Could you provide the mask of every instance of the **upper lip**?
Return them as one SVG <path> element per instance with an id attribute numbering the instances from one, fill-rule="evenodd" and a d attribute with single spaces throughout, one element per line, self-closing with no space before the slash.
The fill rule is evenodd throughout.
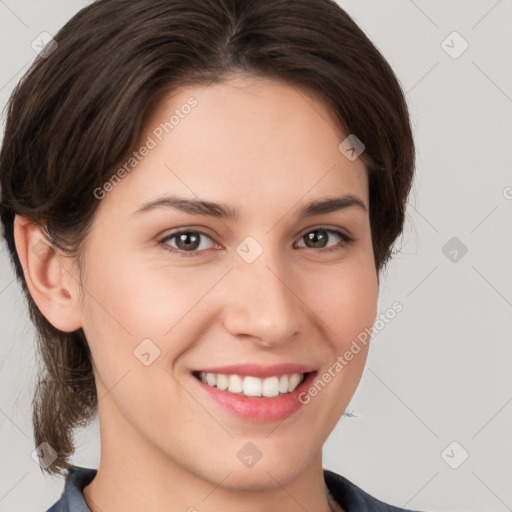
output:
<path id="1" fill-rule="evenodd" d="M 290 375 L 296 373 L 302 374 L 312 372 L 316 370 L 315 366 L 293 363 L 284 363 L 272 365 L 263 365 L 252 363 L 246 364 L 230 365 L 217 367 L 201 368 L 193 371 L 196 372 L 200 372 L 218 374 L 248 376 L 252 376 L 262 378 L 275 376 Z"/>

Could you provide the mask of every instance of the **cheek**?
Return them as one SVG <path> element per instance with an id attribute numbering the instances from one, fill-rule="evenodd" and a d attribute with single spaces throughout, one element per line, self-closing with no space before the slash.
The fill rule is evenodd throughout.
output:
<path id="1" fill-rule="evenodd" d="M 89 264 L 86 286 L 88 293 L 87 302 L 88 318 L 101 327 L 102 331 L 113 329 L 121 333 L 120 339 L 130 337 L 134 341 L 138 339 L 151 338 L 160 339 L 189 312 L 211 286 L 205 274 L 191 268 L 184 268 L 149 265 L 127 255 L 119 258 L 101 258 L 101 252 L 95 252 L 96 256 Z M 98 263 L 103 259 L 104 263 Z"/>
<path id="2" fill-rule="evenodd" d="M 205 310 L 205 296 L 226 270 L 221 269 L 202 271 L 197 267 L 176 267 L 145 264 L 128 255 L 116 258 L 110 257 L 96 249 L 88 263 L 87 277 L 84 284 L 86 289 L 83 329 L 89 342 L 93 358 L 103 385 L 109 389 L 130 371 L 129 381 L 138 382 L 137 389 L 131 390 L 129 394 L 134 400 L 139 390 L 158 389 L 163 383 L 157 379 L 173 380 L 167 372 L 172 372 L 174 362 L 191 346 L 191 340 L 199 339 L 201 326 L 209 322 L 208 314 Z"/>
<path id="3" fill-rule="evenodd" d="M 187 338 L 180 336 L 182 325 L 190 326 L 187 322 L 187 313 L 204 292 L 198 287 L 188 285 L 178 271 L 171 272 L 161 268 L 151 270 L 127 257 L 117 260 L 111 258 L 100 264 L 102 257 L 98 250 L 96 260 L 89 261 L 87 279 L 83 329 L 90 346 L 97 373 L 98 395 L 110 397 L 101 404 L 106 408 L 112 400 L 132 424 L 141 426 L 151 424 L 158 431 L 165 432 L 169 425 L 172 408 L 170 404 L 178 401 L 179 387 L 170 375 L 172 362 L 186 349 Z"/>
<path id="4" fill-rule="evenodd" d="M 372 326 L 377 314 L 378 284 L 377 275 L 372 259 L 364 258 L 359 259 L 354 258 L 351 263 L 339 266 L 331 272 L 319 273 L 315 281 L 315 289 L 317 293 L 310 293 L 311 299 L 315 305 L 314 309 L 322 320 L 325 327 L 325 334 L 337 352 L 341 352 L 362 332 Z"/>
<path id="5" fill-rule="evenodd" d="M 351 399 L 360 381 L 366 361 L 370 341 L 369 330 L 375 320 L 377 310 L 378 282 L 372 256 L 368 257 L 364 252 L 339 265 L 333 266 L 329 273 L 324 269 L 315 276 L 310 276 L 307 283 L 311 289 L 308 299 L 319 320 L 318 325 L 322 326 L 325 343 L 315 347 L 322 355 L 323 364 L 311 386 L 300 398 L 307 409 L 307 414 L 315 418 L 316 438 L 324 441 L 335 426 Z M 315 287 L 311 288 L 313 282 Z"/>

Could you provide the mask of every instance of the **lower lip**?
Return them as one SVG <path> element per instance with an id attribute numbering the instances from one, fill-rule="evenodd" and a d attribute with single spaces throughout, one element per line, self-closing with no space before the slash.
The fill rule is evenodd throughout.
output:
<path id="1" fill-rule="evenodd" d="M 294 391 L 277 397 L 248 397 L 210 386 L 193 376 L 192 377 L 213 400 L 238 417 L 255 422 L 269 422 L 282 421 L 296 411 L 303 405 L 299 400 L 299 395 L 310 387 L 314 379 L 317 372 L 311 372 L 306 378 Z"/>

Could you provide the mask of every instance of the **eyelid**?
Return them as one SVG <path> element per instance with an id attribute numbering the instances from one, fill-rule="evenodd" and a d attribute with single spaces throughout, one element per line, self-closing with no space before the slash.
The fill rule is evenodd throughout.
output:
<path id="1" fill-rule="evenodd" d="M 320 225 L 317 226 L 309 227 L 304 230 L 299 234 L 299 238 L 303 237 L 306 234 L 312 231 L 321 230 L 327 231 L 333 233 L 342 235 L 348 239 L 352 239 L 352 240 L 356 241 L 356 239 L 349 230 L 345 229 L 338 226 Z"/>

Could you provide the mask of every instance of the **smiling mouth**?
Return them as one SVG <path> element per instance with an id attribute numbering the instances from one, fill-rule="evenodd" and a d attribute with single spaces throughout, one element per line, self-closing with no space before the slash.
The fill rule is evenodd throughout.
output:
<path id="1" fill-rule="evenodd" d="M 194 377 L 209 386 L 241 396 L 252 397 L 260 397 L 269 398 L 286 395 L 292 392 L 313 372 L 284 374 L 279 376 L 271 376 L 263 378 L 247 375 L 245 376 L 233 374 L 210 373 L 199 371 L 193 372 Z"/>

